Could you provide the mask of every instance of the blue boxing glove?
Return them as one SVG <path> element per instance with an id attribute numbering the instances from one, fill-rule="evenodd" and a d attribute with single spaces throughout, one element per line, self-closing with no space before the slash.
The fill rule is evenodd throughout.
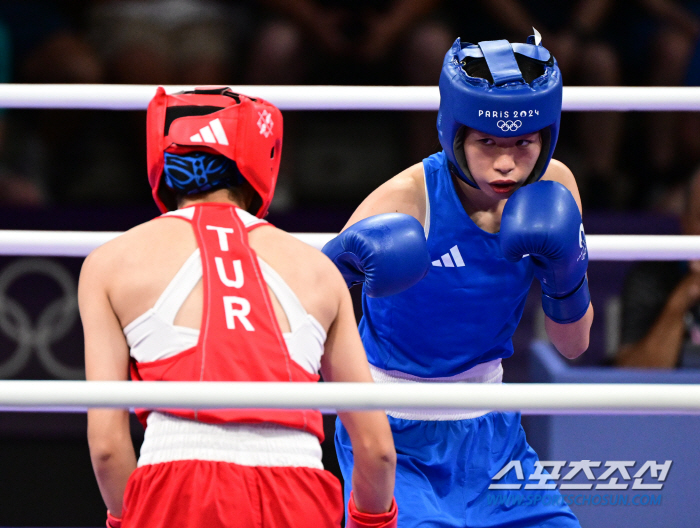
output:
<path id="1" fill-rule="evenodd" d="M 576 202 L 569 190 L 560 183 L 552 181 L 541 181 L 520 188 L 509 198 L 503 210 L 500 233 L 501 248 L 506 259 L 516 262 L 528 253 L 532 259 L 536 275 L 542 285 L 542 304 L 545 314 L 556 323 L 572 323 L 584 317 L 590 303 L 590 297 L 586 275 L 588 256 L 581 216 Z"/>
<path id="2" fill-rule="evenodd" d="M 354 224 L 326 244 L 322 250 L 338 267 L 348 286 L 364 283 L 364 292 L 371 297 L 382 297 L 397 294 L 409 288 L 418 282 L 426 275 L 430 265 L 430 260 L 423 228 L 419 221 L 409 215 L 398 213 L 388 213 L 369 217 Z"/>

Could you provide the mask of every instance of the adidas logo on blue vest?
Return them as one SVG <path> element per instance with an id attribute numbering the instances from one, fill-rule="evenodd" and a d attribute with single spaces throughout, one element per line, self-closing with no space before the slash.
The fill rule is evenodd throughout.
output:
<path id="1" fill-rule="evenodd" d="M 457 245 L 455 245 L 450 249 L 449 253 L 445 253 L 440 259 L 432 261 L 432 266 L 443 267 L 464 267 L 465 265 Z"/>

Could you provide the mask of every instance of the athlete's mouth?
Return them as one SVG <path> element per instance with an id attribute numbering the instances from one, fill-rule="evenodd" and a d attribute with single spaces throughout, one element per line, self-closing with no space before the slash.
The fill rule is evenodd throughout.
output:
<path id="1" fill-rule="evenodd" d="M 506 194 L 514 190 L 518 183 L 511 180 L 497 180 L 489 183 L 489 184 L 493 190 L 497 193 L 502 194 Z"/>

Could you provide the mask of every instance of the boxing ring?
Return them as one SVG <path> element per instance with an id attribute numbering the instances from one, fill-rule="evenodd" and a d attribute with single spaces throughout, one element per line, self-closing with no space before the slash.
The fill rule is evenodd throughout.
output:
<path id="1" fill-rule="evenodd" d="M 45 411 L 49 410 L 68 411 L 84 410 L 88 407 L 205 408 L 243 407 L 250 408 L 317 408 L 331 414 L 337 410 L 360 410 L 392 408 L 413 409 L 463 408 L 467 409 L 520 410 L 523 414 L 636 413 L 659 413 L 700 414 L 700 387 L 664 385 L 590 385 L 595 394 L 582 394 L 578 386 L 522 384 L 471 386 L 463 384 L 406 386 L 401 384 L 369 384 L 358 391 L 357 384 L 340 383 L 307 385 L 267 383 L 262 387 L 254 383 L 205 383 L 170 383 L 166 384 L 117 382 L 35 381 L 1 381 L 0 386 L 0 410 Z M 589 235 L 587 239 L 590 260 L 686 260 L 700 257 L 700 236 L 654 235 Z M 72 232 L 0 230 L 0 256 L 43 256 L 84 257 L 93 249 L 117 236 L 119 232 Z M 336 234 L 330 233 L 294 233 L 297 238 L 319 249 Z"/>
<path id="2" fill-rule="evenodd" d="M 534 415 L 650 415 L 665 416 L 700 415 L 700 384 L 588 383 L 585 391 L 579 383 L 540 383 L 488 385 L 454 384 L 371 384 L 345 383 L 297 384 L 279 383 L 232 383 L 40 381 L 2 380 L 0 384 L 0 411 L 45 412 L 84 412 L 88 408 L 254 408 L 319 409 L 325 413 L 352 410 L 387 409 L 448 409 L 517 411 Z M 437 110 L 439 101 L 438 87 L 263 86 L 231 86 L 233 90 L 257 95 L 275 104 L 282 110 Z M 156 86 L 95 85 L 36 85 L 0 84 L 0 108 L 124 110 L 144 110 L 155 92 Z M 563 111 L 700 111 L 700 88 L 564 87 Z M 700 259 L 700 236 L 592 235 L 587 237 L 590 260 L 679 260 Z M 120 234 L 115 232 L 0 230 L 0 256 L 84 257 L 95 248 Z M 319 249 L 336 234 L 330 233 L 293 233 L 301 240 Z M 165 90 L 170 93 L 192 87 L 168 86 Z"/>
<path id="3" fill-rule="evenodd" d="M 675 386 L 595 385 L 597 394 L 582 394 L 573 386 L 536 386 L 532 384 L 474 387 L 408 387 L 372 384 L 359 390 L 356 384 L 324 384 L 313 386 L 290 387 L 285 384 L 220 384 L 203 389 L 202 385 L 148 383 L 67 381 L 0 381 L 0 410 L 82 410 L 91 406 L 119 407 L 200 408 L 232 407 L 267 408 L 319 408 L 325 411 L 394 408 L 447 408 L 517 410 L 527 413 L 700 413 L 700 387 Z M 231 86 L 234 91 L 259 95 L 275 104 L 282 110 L 438 110 L 439 89 L 434 86 L 408 87 L 375 86 Z M 144 110 L 155 92 L 156 86 L 134 85 L 60 85 L 0 84 L 0 108 L 135 110 Z M 665 111 L 700 110 L 700 87 L 564 87 L 563 111 Z M 590 260 L 686 260 L 700 257 L 700 236 L 591 235 L 587 237 Z M 95 232 L 0 230 L 0 255 L 84 257 L 93 249 L 120 234 L 116 232 Z M 335 234 L 329 233 L 295 233 L 299 239 L 319 249 Z M 185 86 L 166 86 L 168 93 L 192 88 Z"/>

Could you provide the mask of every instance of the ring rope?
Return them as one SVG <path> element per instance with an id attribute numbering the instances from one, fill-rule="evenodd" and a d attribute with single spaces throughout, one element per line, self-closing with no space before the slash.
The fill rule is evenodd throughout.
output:
<path id="1" fill-rule="evenodd" d="M 199 383 L 173 382 L 166 384 L 152 382 L 20 381 L 0 381 L 0 411 L 83 411 L 88 407 L 131 408 L 316 408 L 325 412 L 380 409 L 432 409 L 453 408 L 479 410 L 520 411 L 526 414 L 700 414 L 700 386 L 649 384 L 587 384 L 583 393 L 580 384 L 512 384 L 502 385 L 432 384 L 421 385 L 340 383 L 324 384 L 254 383 Z M 285 110 L 436 110 L 439 103 L 438 87 L 324 86 L 234 86 L 234 90 L 263 97 Z M 155 91 L 155 85 L 57 85 L 1 84 L 0 89 L 0 108 L 144 110 Z M 563 111 L 667 111 L 700 110 L 700 87 L 565 87 Z M 700 237 L 637 235 L 594 235 L 587 238 L 591 260 L 682 260 L 700 257 Z M 85 256 L 96 247 L 121 234 L 110 232 L 0 231 L 0 255 Z M 335 235 L 324 233 L 296 233 L 299 239 L 318 248 Z M 191 87 L 169 86 L 165 89 L 170 93 Z"/>
<path id="2" fill-rule="evenodd" d="M 591 235 L 586 238 L 590 260 L 683 260 L 700 259 L 700 236 L 672 235 Z M 83 257 L 97 247 L 123 233 L 120 232 L 54 231 L 26 230 L 0 230 L 0 255 L 9 256 L 46 256 Z M 298 239 L 318 249 L 334 237 L 335 233 L 291 233 Z"/>
<path id="3" fill-rule="evenodd" d="M 232 90 L 258 96 L 268 100 L 283 110 L 437 110 L 439 105 L 439 92 L 437 86 L 296 86 L 241 85 L 232 86 Z M 0 108 L 127 110 L 145 110 L 156 89 L 156 85 L 64 84 L 9 84 L 0 84 Z M 700 87 L 594 87 L 566 86 L 563 92 L 563 111 L 691 111 L 700 110 Z M 170 85 L 165 87 L 168 93 L 192 89 L 192 86 L 178 86 Z"/>
<path id="4" fill-rule="evenodd" d="M 413 409 L 444 409 L 520 411 L 526 414 L 700 414 L 700 386 L 677 384 L 586 384 L 584 391 L 581 384 L 497 384 L 440 383 L 412 384 L 389 383 L 383 384 L 363 383 L 190 382 L 69 381 L 0 381 L 0 411 L 52 410 L 61 412 L 82 411 L 88 408 L 202 409 L 207 408 L 304 409 L 318 409 L 326 413 L 354 410 Z"/>

